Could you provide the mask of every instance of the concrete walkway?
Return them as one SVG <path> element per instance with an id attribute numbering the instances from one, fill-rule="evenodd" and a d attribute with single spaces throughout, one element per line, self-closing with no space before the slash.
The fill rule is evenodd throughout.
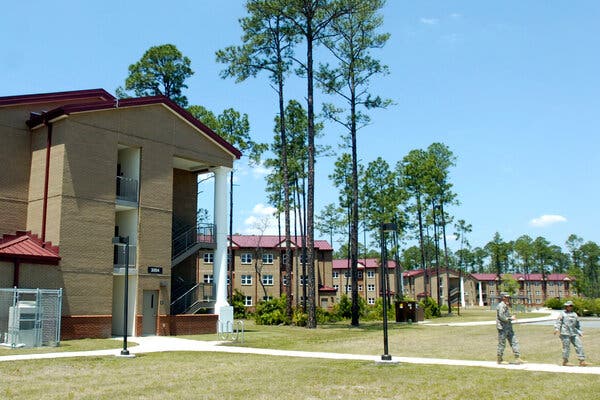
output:
<path id="1" fill-rule="evenodd" d="M 174 337 L 158 336 L 151 337 L 131 337 L 132 345 L 129 349 L 131 355 L 156 352 L 176 351 L 220 352 L 222 353 L 251 354 L 273 356 L 312 358 L 339 360 L 353 360 L 395 364 L 445 365 L 479 367 L 498 369 L 564 373 L 593 374 L 600 375 L 600 367 L 564 367 L 557 365 L 528 363 L 520 365 L 499 365 L 494 362 L 486 361 L 460 360 L 393 356 L 392 361 L 381 361 L 381 356 L 320 352 L 295 351 L 266 349 L 231 346 L 223 346 L 221 341 L 199 341 Z M 1 356 L 0 362 L 7 361 L 95 356 L 120 356 L 120 349 L 89 351 L 29 354 Z"/>
<path id="2" fill-rule="evenodd" d="M 222 345 L 226 342 L 214 341 L 201 341 L 165 336 L 151 336 L 147 337 L 130 337 L 131 345 L 128 349 L 131 355 L 156 352 L 177 351 L 217 352 L 225 353 L 250 354 L 273 356 L 310 358 L 324 359 L 369 361 L 385 364 L 411 364 L 465 366 L 473 367 L 558 373 L 571 373 L 600 375 L 600 367 L 595 366 L 587 367 L 567 367 L 551 364 L 542 364 L 528 363 L 520 365 L 499 365 L 495 362 L 489 361 L 462 360 L 392 356 L 392 361 L 381 361 L 381 355 L 367 355 L 321 352 L 296 351 L 267 349 Z M 0 362 L 21 360 L 99 356 L 119 356 L 122 349 L 111 349 L 90 351 L 46 353 L 0 356 Z M 427 326 L 462 326 L 490 324 L 489 320 L 484 322 L 436 324 L 428 323 Z M 545 317 L 519 320 L 520 324 L 547 320 L 557 318 L 554 312 Z"/>

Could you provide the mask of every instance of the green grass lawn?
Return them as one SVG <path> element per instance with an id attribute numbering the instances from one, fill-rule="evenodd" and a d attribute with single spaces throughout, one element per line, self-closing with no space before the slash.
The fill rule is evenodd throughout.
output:
<path id="1" fill-rule="evenodd" d="M 560 374 L 484 368 L 401 364 L 381 364 L 359 361 L 329 360 L 235 354 L 182 352 L 142 354 L 132 359 L 98 357 L 0 362 L 0 399 L 318 399 L 595 399 L 600 391 L 600 378 L 596 375 Z M 348 321 L 312 329 L 284 326 L 257 326 L 246 320 L 243 343 L 232 343 L 239 346 L 381 355 L 383 348 L 382 323 L 361 323 L 360 327 L 350 327 Z M 494 325 L 457 327 L 389 323 L 389 353 L 395 356 L 407 356 L 483 360 L 495 361 L 496 333 Z M 524 324 L 515 326 L 524 357 L 531 362 L 559 363 L 561 358 L 559 339 L 552 335 L 552 327 Z M 584 346 L 590 361 L 597 362 L 600 349 L 600 329 L 587 329 Z M 465 309 L 464 316 L 446 317 L 442 319 L 485 318 L 490 314 L 481 310 L 469 315 Z M 202 340 L 217 340 L 216 335 L 200 335 L 189 337 Z M 105 348 L 105 341 L 90 341 L 99 343 L 99 348 Z M 113 341 L 117 349 L 121 342 Z"/>

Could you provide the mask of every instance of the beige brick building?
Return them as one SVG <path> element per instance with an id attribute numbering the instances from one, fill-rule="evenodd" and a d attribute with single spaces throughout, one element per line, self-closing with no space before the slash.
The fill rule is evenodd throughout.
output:
<path id="1" fill-rule="evenodd" d="M 251 235 L 232 235 L 229 248 L 233 262 L 228 279 L 228 292 L 239 291 L 244 294 L 246 307 L 253 310 L 260 301 L 267 299 L 277 298 L 284 294 L 287 277 L 284 264 L 285 250 L 285 239 L 278 236 L 266 235 L 259 236 Z M 332 260 L 333 248 L 326 240 L 315 240 L 315 293 L 317 306 L 328 308 L 334 304 L 336 295 L 332 285 Z M 302 252 L 300 239 L 292 239 L 291 247 L 293 260 L 291 281 L 292 297 L 295 305 L 301 305 L 304 298 L 305 282 L 305 273 L 302 268 Z M 197 281 L 210 285 L 213 280 L 211 264 L 213 252 L 209 250 L 199 251 L 198 262 L 198 276 Z"/>
<path id="2" fill-rule="evenodd" d="M 177 333 L 178 322 L 170 313 L 172 282 L 195 278 L 195 253 L 204 245 L 195 243 L 176 250 L 178 237 L 188 228 L 196 235 L 197 173 L 215 171 L 215 192 L 223 199 L 227 172 L 240 155 L 238 151 L 176 104 L 163 96 L 117 100 L 103 89 L 5 97 L 0 97 L 0 159 L 3 169 L 0 179 L 0 236 L 4 235 L 0 242 L 0 287 L 63 289 L 63 338 L 80 337 L 105 337 L 123 332 L 125 273 L 128 277 L 128 332 L 135 335 Z M 219 251 L 218 268 L 226 261 L 224 235 L 212 225 L 207 227 L 214 242 L 207 245 Z M 31 254 L 16 245 L 26 235 L 33 249 Z M 226 210 L 215 200 L 215 218 L 226 218 Z M 215 316 L 197 324 L 208 324 L 214 330 Z"/>

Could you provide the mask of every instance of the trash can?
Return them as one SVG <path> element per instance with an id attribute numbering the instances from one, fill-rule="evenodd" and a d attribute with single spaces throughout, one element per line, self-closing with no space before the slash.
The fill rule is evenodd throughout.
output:
<path id="1" fill-rule="evenodd" d="M 424 315 L 423 310 L 418 307 L 418 303 L 414 301 L 399 301 L 395 302 L 396 322 L 416 322 L 424 320 Z"/>

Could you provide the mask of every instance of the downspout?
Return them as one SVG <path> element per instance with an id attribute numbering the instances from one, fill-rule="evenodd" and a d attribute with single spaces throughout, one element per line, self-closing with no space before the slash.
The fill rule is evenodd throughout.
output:
<path id="1" fill-rule="evenodd" d="M 19 277 L 20 261 L 17 257 L 15 260 L 14 258 L 13 281 L 13 287 L 18 288 L 19 284 Z"/>
<path id="2" fill-rule="evenodd" d="M 52 136 L 53 126 L 51 122 L 46 121 L 45 123 L 48 129 L 47 133 L 46 156 L 44 186 L 43 203 L 42 218 L 41 237 L 42 243 L 46 243 L 46 227 L 47 219 L 48 197 L 49 178 L 50 168 L 50 152 L 52 144 Z"/>

